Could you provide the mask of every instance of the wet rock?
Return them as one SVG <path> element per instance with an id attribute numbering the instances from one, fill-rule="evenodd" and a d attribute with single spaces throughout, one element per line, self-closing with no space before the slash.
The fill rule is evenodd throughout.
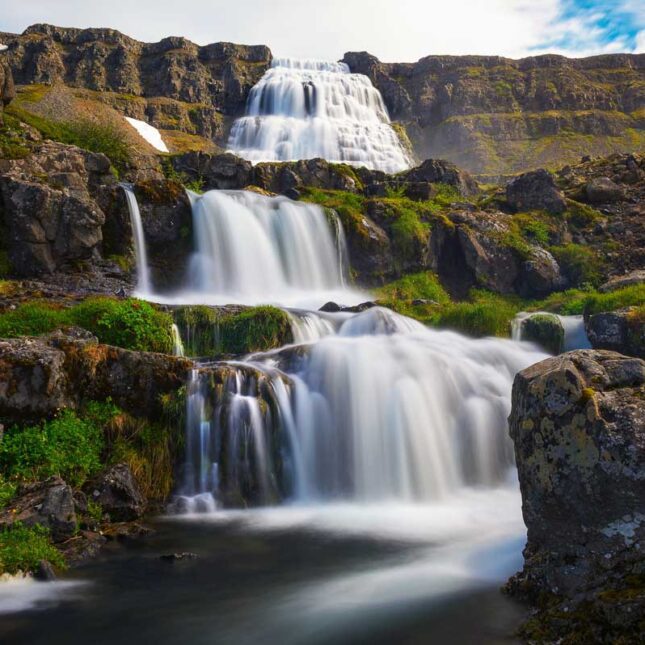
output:
<path id="1" fill-rule="evenodd" d="M 645 315 L 641 308 L 631 307 L 611 312 L 594 314 L 585 318 L 585 328 L 591 345 L 596 349 L 605 349 L 619 352 L 623 354 L 645 358 Z"/>
<path id="2" fill-rule="evenodd" d="M 140 518 L 145 510 L 146 502 L 128 464 L 121 463 L 113 466 L 99 477 L 92 487 L 91 497 L 94 502 L 100 504 L 103 511 L 109 515 L 112 521 L 128 522 Z"/>
<path id="3" fill-rule="evenodd" d="M 524 570 L 509 582 L 511 591 L 536 599 L 540 596 L 553 598 L 553 608 L 561 618 L 565 603 L 572 609 L 584 602 L 594 603 L 611 598 L 609 590 L 617 590 L 616 597 L 620 599 L 620 590 L 631 585 L 630 581 L 645 573 L 642 548 L 645 532 L 645 361 L 608 351 L 580 350 L 545 360 L 520 372 L 513 385 L 510 433 L 513 440 L 523 503 L 523 515 L 528 531 Z M 644 597 L 636 595 L 638 609 L 618 601 L 611 603 L 614 614 L 605 616 L 605 621 L 614 627 L 622 620 L 634 626 L 643 612 Z"/>
<path id="4" fill-rule="evenodd" d="M 198 558 L 197 554 L 190 552 L 176 552 L 178 553 L 166 554 L 160 555 L 160 560 L 168 562 L 174 562 L 188 560 L 193 560 Z"/>
<path id="5" fill-rule="evenodd" d="M 75 534 L 76 528 L 76 519 L 72 489 L 60 477 L 53 477 L 45 481 L 21 485 L 9 505 L 0 511 L 0 527 L 7 527 L 16 522 L 20 522 L 27 526 L 41 525 L 49 529 L 53 540 L 57 542 L 62 541 Z"/>
<path id="6" fill-rule="evenodd" d="M 334 313 L 342 311 L 342 307 L 336 303 L 331 301 L 330 301 L 326 303 L 321 307 L 320 307 L 319 311 L 326 312 Z"/>
<path id="7" fill-rule="evenodd" d="M 34 571 L 33 574 L 34 579 L 43 582 L 48 582 L 56 580 L 57 577 L 51 563 L 45 560 L 41 560 Z"/>
<path id="8" fill-rule="evenodd" d="M 619 201 L 624 198 L 624 193 L 621 187 L 607 177 L 600 177 L 591 180 L 585 185 L 584 192 L 587 201 L 592 204 L 604 204 Z"/>
<path id="9" fill-rule="evenodd" d="M 506 188 L 506 198 L 509 205 L 515 212 L 520 212 L 541 209 L 553 214 L 561 214 L 566 208 L 565 198 L 556 185 L 553 177 L 547 170 L 539 169 L 521 175 L 509 183 Z"/>

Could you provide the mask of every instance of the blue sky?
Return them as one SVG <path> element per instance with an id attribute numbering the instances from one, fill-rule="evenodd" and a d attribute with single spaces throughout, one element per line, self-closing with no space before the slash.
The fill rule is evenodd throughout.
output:
<path id="1" fill-rule="evenodd" d="M 0 0 L 0 31 L 20 32 L 34 22 L 47 22 L 65 26 L 88 27 L 110 26 L 141 40 L 154 41 L 168 35 L 181 35 L 201 44 L 222 40 L 250 44 L 268 44 L 276 55 L 336 59 L 345 52 L 367 50 L 385 61 L 413 61 L 428 54 L 495 54 L 514 57 L 550 52 L 573 56 L 581 56 L 620 51 L 645 51 L 645 0 L 449 0 L 249 0 L 112 0 L 98 3 L 84 0 Z"/>

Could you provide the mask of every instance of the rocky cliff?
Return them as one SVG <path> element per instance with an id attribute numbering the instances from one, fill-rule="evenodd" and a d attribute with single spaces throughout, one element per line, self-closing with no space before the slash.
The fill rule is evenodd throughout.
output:
<path id="1" fill-rule="evenodd" d="M 345 54 L 344 60 L 353 71 L 367 75 L 381 92 L 392 118 L 404 123 L 419 158 L 437 157 L 448 159 L 473 172 L 481 174 L 508 174 L 540 166 L 556 166 L 579 159 L 582 154 L 606 154 L 611 152 L 644 150 L 645 144 L 643 106 L 645 102 L 645 55 L 616 54 L 577 59 L 546 55 L 516 60 L 491 56 L 428 56 L 413 64 L 383 63 L 367 52 Z"/>

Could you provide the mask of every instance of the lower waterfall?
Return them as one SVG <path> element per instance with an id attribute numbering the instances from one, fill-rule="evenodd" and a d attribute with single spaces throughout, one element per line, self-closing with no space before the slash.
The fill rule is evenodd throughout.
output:
<path id="1" fill-rule="evenodd" d="M 318 503 L 330 500 L 436 502 L 469 487 L 495 487 L 506 481 L 514 463 L 506 426 L 514 373 L 546 356 L 531 346 L 498 339 L 472 340 L 451 332 L 432 330 L 386 309 L 374 308 L 352 316 L 340 314 L 335 332 L 328 328 L 316 341 L 236 362 L 218 363 L 222 379 L 214 385 L 207 367 L 193 371 L 188 402 L 187 456 L 181 507 L 195 510 L 187 500 L 195 495 L 210 495 L 223 505 L 270 504 L 287 500 Z"/>

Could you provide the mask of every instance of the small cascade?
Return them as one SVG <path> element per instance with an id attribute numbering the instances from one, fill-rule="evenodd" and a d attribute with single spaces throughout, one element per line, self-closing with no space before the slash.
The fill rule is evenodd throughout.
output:
<path id="1" fill-rule="evenodd" d="M 124 191 L 126 196 L 130 217 L 135 246 L 137 274 L 137 288 L 136 290 L 138 294 L 149 294 L 151 291 L 151 284 L 144 231 L 139 208 L 135 193 L 130 185 L 122 183 L 120 184 Z"/>
<path id="2" fill-rule="evenodd" d="M 281 299 L 299 291 L 323 291 L 343 288 L 347 254 L 342 226 L 319 206 L 295 202 L 284 197 L 267 197 L 248 191 L 210 191 L 201 196 L 192 196 L 196 254 L 192 261 L 193 293 L 200 293 L 209 298 L 216 294 L 243 301 L 264 302 Z"/>
<path id="3" fill-rule="evenodd" d="M 177 325 L 173 323 L 171 327 L 171 334 L 173 341 L 173 353 L 175 356 L 184 357 L 185 355 L 185 351 L 183 343 L 179 329 Z"/>
<path id="4" fill-rule="evenodd" d="M 287 311 L 290 317 L 293 336 L 295 344 L 300 344 L 317 341 L 326 336 L 333 335 L 342 322 L 343 317 L 315 312 L 300 310 Z"/>
<path id="5" fill-rule="evenodd" d="M 274 59 L 272 66 L 252 89 L 249 96 L 246 115 L 234 122 L 228 144 L 230 151 L 253 162 L 323 158 L 331 162 L 353 164 L 392 173 L 402 171 L 411 165 L 390 122 L 382 96 L 367 76 L 351 73 L 347 64 L 293 59 Z"/>
<path id="6" fill-rule="evenodd" d="M 564 315 L 554 314 L 550 312 L 520 312 L 513 320 L 511 326 L 512 336 L 513 340 L 518 341 L 524 340 L 523 333 L 523 322 L 533 315 L 552 315 L 558 318 L 564 330 L 564 335 L 563 352 L 573 351 L 579 349 L 591 349 L 591 344 L 587 336 L 584 321 L 583 315 Z"/>
<path id="7" fill-rule="evenodd" d="M 514 459 L 506 425 L 513 377 L 517 371 L 547 356 L 527 346 L 498 339 L 472 340 L 451 332 L 430 330 L 409 319 L 382 308 L 374 308 L 339 321 L 338 330 L 297 348 L 298 361 L 286 360 L 288 374 L 274 367 L 280 362 L 257 355 L 252 362 L 222 363 L 207 367 L 192 385 L 189 401 L 187 495 L 210 493 L 227 505 L 264 504 L 287 498 L 312 502 L 331 500 L 432 502 L 471 486 L 495 486 L 504 482 Z"/>

